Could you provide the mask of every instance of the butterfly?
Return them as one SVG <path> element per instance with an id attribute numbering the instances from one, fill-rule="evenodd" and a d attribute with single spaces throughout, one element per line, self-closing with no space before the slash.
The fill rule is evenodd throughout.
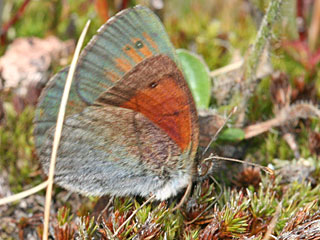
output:
<path id="1" fill-rule="evenodd" d="M 115 196 L 146 196 L 154 195 L 157 200 L 164 200 L 175 195 L 191 182 L 195 171 L 195 156 L 198 145 L 199 129 L 196 107 L 174 49 L 162 24 L 156 15 L 146 7 L 137 6 L 122 11 L 110 19 L 101 27 L 82 52 L 75 73 L 69 96 L 55 170 L 55 183 L 69 190 L 92 196 L 110 195 Z M 68 67 L 58 73 L 50 80 L 40 96 L 35 115 L 35 128 L 34 133 L 37 152 L 45 172 L 48 172 L 56 121 L 63 90 L 68 71 Z"/>

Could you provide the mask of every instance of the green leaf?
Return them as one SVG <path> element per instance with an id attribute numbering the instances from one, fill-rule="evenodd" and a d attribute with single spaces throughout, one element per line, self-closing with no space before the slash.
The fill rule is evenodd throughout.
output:
<path id="1" fill-rule="evenodd" d="M 209 106 L 211 94 L 211 81 L 209 73 L 209 69 L 202 59 L 197 55 L 187 50 L 183 49 L 177 49 L 176 51 L 178 55 L 183 71 L 196 104 L 198 109 L 207 109 Z"/>
<path id="2" fill-rule="evenodd" d="M 218 138 L 219 140 L 228 141 L 240 141 L 244 139 L 245 135 L 244 131 L 242 129 L 236 128 L 228 128 L 221 133 Z"/>

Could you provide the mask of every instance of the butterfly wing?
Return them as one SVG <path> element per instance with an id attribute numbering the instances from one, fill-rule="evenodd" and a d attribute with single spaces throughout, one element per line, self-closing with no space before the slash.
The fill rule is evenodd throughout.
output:
<path id="1" fill-rule="evenodd" d="M 80 112 L 87 106 L 93 103 L 100 94 L 116 84 L 124 75 L 128 71 L 140 62 L 149 57 L 160 53 L 168 56 L 176 62 L 177 62 L 175 51 L 167 35 L 163 26 L 156 15 L 151 12 L 148 8 L 142 6 L 138 6 L 134 8 L 123 10 L 104 24 L 84 49 L 80 57 L 71 89 L 68 103 L 66 116 L 75 112 Z M 43 92 L 36 110 L 35 123 L 36 146 L 41 145 L 45 132 L 55 124 L 68 70 L 66 68 L 54 77 Z"/>
<path id="2" fill-rule="evenodd" d="M 198 131 L 196 110 L 192 97 L 182 73 L 171 59 L 163 54 L 147 59 L 136 66 L 130 71 L 113 87 L 100 95 L 93 105 L 87 107 L 81 113 L 72 115 L 67 118 L 63 129 L 56 167 L 56 182 L 69 189 L 89 195 L 139 195 L 146 196 L 151 193 L 159 199 L 166 199 L 187 185 L 192 178 L 194 157 L 198 142 Z M 47 132 L 45 141 L 40 150 L 40 158 L 46 170 L 49 166 L 54 127 Z"/>
<path id="3" fill-rule="evenodd" d="M 57 183 L 69 189 L 91 195 L 139 195 L 146 196 L 151 192 L 159 199 L 165 199 L 187 185 L 192 176 L 194 157 L 198 143 L 197 115 L 193 99 L 182 74 L 177 65 L 172 47 L 158 19 L 145 8 L 138 7 L 118 15 L 104 26 L 82 54 L 71 90 L 67 108 L 66 118 L 58 154 L 55 179 Z M 55 76 L 42 95 L 36 113 L 36 123 L 35 134 L 38 152 L 46 172 L 48 169 L 57 112 L 66 75 L 66 70 Z M 127 30 L 124 25 L 129 21 L 135 28 L 134 32 L 127 31 L 126 39 L 140 39 L 132 42 L 125 41 L 110 48 L 108 39 L 101 36 L 108 31 L 121 39 L 123 32 L 119 35 L 115 29 Z M 132 62 L 128 68 L 124 68 L 122 63 L 124 59 Z M 129 49 L 125 44 L 130 44 L 135 50 Z M 142 51 L 141 42 L 146 49 Z M 111 79 L 111 75 L 118 78 Z M 120 74 L 114 75 L 109 72 Z"/>
<path id="4" fill-rule="evenodd" d="M 37 149 L 41 148 L 42 145 L 45 140 L 46 136 L 46 132 L 56 124 L 58 112 L 60 105 L 61 100 L 66 78 L 70 67 L 66 67 L 54 76 L 52 78 L 48 83 L 44 90 L 42 91 L 35 114 L 35 120 L 34 118 L 35 128 L 34 132 L 35 138 L 35 144 Z M 81 112 L 88 105 L 84 102 L 83 102 L 76 90 L 75 86 L 75 82 L 73 82 L 70 92 L 69 91 L 68 105 L 66 109 L 66 116 Z"/>
<path id="5" fill-rule="evenodd" d="M 177 62 L 174 48 L 171 43 L 163 26 L 155 14 L 153 14 L 147 7 L 137 6 L 136 8 L 125 10 L 116 15 L 98 30 L 98 34 L 91 40 L 81 58 L 79 62 L 75 76 L 77 80 L 77 90 L 84 101 L 92 104 L 100 93 L 106 91 L 111 87 L 127 72 L 140 62 L 149 57 L 160 53 L 168 56 Z"/>

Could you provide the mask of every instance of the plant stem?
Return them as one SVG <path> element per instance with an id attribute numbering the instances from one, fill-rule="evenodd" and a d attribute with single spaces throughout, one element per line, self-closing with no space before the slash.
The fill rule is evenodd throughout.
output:
<path id="1" fill-rule="evenodd" d="M 281 11 L 280 10 L 283 0 L 271 0 L 268 7 L 265 15 L 263 19 L 255 41 L 251 50 L 247 58 L 244 71 L 244 76 L 243 91 L 240 92 L 241 97 L 241 101 L 239 105 L 240 114 L 237 121 L 239 125 L 243 125 L 245 116 L 245 111 L 249 97 L 250 97 L 252 92 L 256 87 L 257 83 L 256 79 L 258 64 L 259 66 L 261 56 L 266 45 L 269 41 L 272 33 L 272 27 L 278 18 Z"/>

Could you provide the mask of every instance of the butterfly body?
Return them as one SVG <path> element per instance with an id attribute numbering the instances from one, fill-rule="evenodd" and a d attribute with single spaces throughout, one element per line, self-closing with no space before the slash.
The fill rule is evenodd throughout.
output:
<path id="1" fill-rule="evenodd" d="M 89 44 L 81 55 L 67 105 L 67 111 L 57 158 L 55 180 L 58 184 L 68 189 L 88 195 L 100 196 L 105 194 L 118 196 L 135 195 L 146 196 L 153 194 L 157 199 L 162 200 L 174 195 L 189 184 L 192 179 L 194 168 L 194 159 L 198 143 L 198 130 L 196 108 L 190 91 L 180 69 L 173 49 L 159 20 L 147 8 L 137 7 L 130 10 L 126 10 L 107 22 Z M 51 80 L 41 96 L 36 113 L 35 128 L 36 145 L 44 170 L 48 171 L 57 113 L 67 70 L 63 70 Z"/>

